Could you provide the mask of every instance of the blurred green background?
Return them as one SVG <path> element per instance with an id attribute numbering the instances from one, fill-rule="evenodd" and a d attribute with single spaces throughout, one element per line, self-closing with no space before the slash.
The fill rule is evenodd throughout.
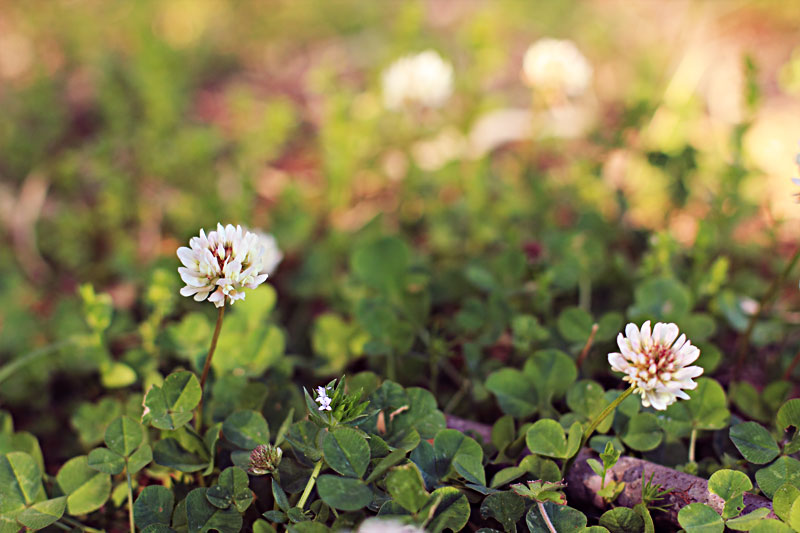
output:
<path id="1" fill-rule="evenodd" d="M 0 269 L 0 360 L 5 361 L 85 327 L 77 287 L 85 282 L 110 293 L 115 311 L 110 352 L 118 357 L 136 343 L 123 334 L 144 321 L 161 300 L 172 299 L 160 312 L 170 320 L 198 306 L 189 300 L 173 298 L 179 286 L 175 250 L 203 227 L 231 222 L 274 233 L 286 257 L 273 280 L 289 353 L 311 353 L 310 324 L 321 311 L 341 309 L 361 294 L 345 281 L 351 245 L 372 235 L 396 232 L 445 273 L 473 259 L 512 249 L 559 267 L 544 280 L 556 287 L 555 301 L 578 290 L 582 271 L 604 276 L 606 307 L 629 305 L 631 295 L 609 295 L 608 288 L 624 281 L 629 259 L 649 253 L 637 275 L 674 275 L 673 253 L 692 248 L 696 282 L 722 252 L 732 255 L 732 271 L 744 265 L 771 271 L 783 252 L 795 247 L 797 212 L 791 178 L 800 135 L 800 13 L 792 2 L 744 1 L 690 2 L 453 0 L 375 1 L 70 0 L 37 2 L 0 1 Z M 384 109 L 380 74 L 397 58 L 432 48 L 453 65 L 453 94 L 440 109 Z M 553 104 L 523 80 L 522 63 L 527 46 L 544 37 L 573 40 L 594 70 L 586 93 Z M 31 401 L 29 382 L 40 383 L 48 370 L 80 367 L 78 355 L 51 366 L 30 369 L 25 380 L 4 383 L 0 397 L 9 402 Z M 747 274 L 736 282 L 740 294 L 756 294 L 766 282 Z M 614 244 L 619 255 L 602 255 Z"/>

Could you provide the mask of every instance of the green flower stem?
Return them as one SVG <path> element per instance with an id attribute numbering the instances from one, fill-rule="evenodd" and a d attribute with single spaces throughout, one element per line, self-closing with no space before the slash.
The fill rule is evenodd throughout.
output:
<path id="1" fill-rule="evenodd" d="M 321 458 L 315 465 L 314 469 L 309 480 L 308 481 L 299 501 L 296 506 L 302 510 L 314 486 L 316 480 L 320 473 L 323 461 Z"/>
<path id="2" fill-rule="evenodd" d="M 592 422 L 585 432 L 583 438 L 582 445 L 586 444 L 593 433 L 604 419 L 614 411 L 627 397 L 631 395 L 633 391 L 632 385 L 605 408 Z"/>
<path id="3" fill-rule="evenodd" d="M 0 384 L 19 370 L 48 354 L 64 347 L 77 341 L 77 339 L 72 337 L 37 349 L 17 358 L 0 368 Z"/>
<path id="4" fill-rule="evenodd" d="M 396 359 L 395 354 L 393 349 L 387 355 L 386 367 L 386 371 L 387 379 L 392 381 L 396 381 Z"/>
<path id="5" fill-rule="evenodd" d="M 697 435 L 697 429 L 693 428 L 691 432 L 689 448 L 688 453 L 688 461 L 691 463 L 697 462 L 695 460 L 696 443 Z"/>
<path id="6" fill-rule="evenodd" d="M 541 501 L 537 501 L 537 505 L 542 516 L 550 533 L 558 533 L 551 521 Z"/>
<path id="7" fill-rule="evenodd" d="M 57 521 L 53 523 L 53 525 L 63 530 L 67 531 L 71 531 L 73 529 L 72 528 L 58 521 Z"/>
<path id="8" fill-rule="evenodd" d="M 585 431 L 581 441 L 581 444 L 578 450 L 582 449 L 587 443 L 594 432 L 603 420 L 608 416 L 629 396 L 633 393 L 634 386 L 631 386 L 613 401 L 594 419 Z M 563 462 L 561 472 L 562 478 L 565 477 L 566 473 L 577 455 L 576 455 L 568 459 Z"/>
<path id="9" fill-rule="evenodd" d="M 129 461 L 127 457 L 125 459 L 125 467 L 127 479 L 128 493 L 129 520 L 130 528 L 131 533 L 135 533 L 134 515 L 133 508 L 133 493 L 131 475 L 129 471 Z"/>
<path id="10" fill-rule="evenodd" d="M 764 309 L 774 297 L 780 287 L 791 272 L 800 258 L 800 247 L 791 258 L 782 272 L 778 276 L 774 278 L 768 289 L 760 301 L 756 310 L 751 316 L 744 334 L 739 339 L 736 362 L 733 372 L 733 379 L 737 379 L 747 354 L 752 334 L 757 321 Z"/>
<path id="11" fill-rule="evenodd" d="M 200 381 L 201 393 L 202 393 L 200 401 L 197 408 L 197 415 L 195 425 L 197 432 L 201 433 L 202 427 L 203 401 L 205 384 L 210 368 L 213 355 L 215 351 L 224 316 L 225 308 L 224 305 L 219 308 L 218 316 L 214 333 L 212 339 L 208 354 L 206 358 Z"/>

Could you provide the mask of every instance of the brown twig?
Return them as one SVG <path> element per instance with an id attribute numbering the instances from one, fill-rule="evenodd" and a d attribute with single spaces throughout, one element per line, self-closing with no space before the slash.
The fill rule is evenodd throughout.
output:
<path id="1" fill-rule="evenodd" d="M 592 327 L 590 335 L 577 360 L 576 365 L 578 369 L 580 369 L 591 348 L 597 331 L 599 327 L 598 323 L 594 323 Z"/>

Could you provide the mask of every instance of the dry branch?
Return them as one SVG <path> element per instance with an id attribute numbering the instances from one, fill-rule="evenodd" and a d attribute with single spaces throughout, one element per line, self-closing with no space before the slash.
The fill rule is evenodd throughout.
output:
<path id="1" fill-rule="evenodd" d="M 678 525 L 677 514 L 682 507 L 691 503 L 705 503 L 721 513 L 724 501 L 707 490 L 707 480 L 647 461 L 631 457 L 622 456 L 614 467 L 607 472 L 607 480 L 622 481 L 626 483 L 625 488 L 614 503 L 615 506 L 632 507 L 641 501 L 641 485 L 653 475 L 652 484 L 661 484 L 662 489 L 671 489 L 670 493 L 657 504 L 666 508 L 666 513 L 654 512 L 654 520 Z M 585 447 L 579 454 L 566 479 L 568 485 L 566 491 L 570 504 L 580 506 L 583 510 L 587 506 L 600 511 L 610 508 L 597 493 L 601 484 L 600 476 L 594 473 L 585 460 L 598 455 L 592 450 Z M 489 442 L 491 434 L 491 427 L 478 423 L 447 415 L 447 427 L 467 433 L 474 433 Z M 744 497 L 745 508 L 742 515 L 763 507 L 772 508 L 770 500 L 758 495 L 746 493 Z M 771 511 L 768 518 L 777 518 Z"/>

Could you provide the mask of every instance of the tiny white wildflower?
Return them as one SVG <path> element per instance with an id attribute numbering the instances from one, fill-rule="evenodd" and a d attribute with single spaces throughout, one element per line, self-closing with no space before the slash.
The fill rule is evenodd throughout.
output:
<path id="1" fill-rule="evenodd" d="M 523 59 L 523 73 L 525 81 L 532 87 L 540 89 L 546 92 L 562 92 L 569 96 L 579 96 L 585 92 L 589 85 L 593 72 L 592 66 L 572 41 L 547 38 L 543 38 L 531 45 L 527 50 Z"/>
<path id="2" fill-rule="evenodd" d="M 678 338 L 679 328 L 675 323 L 656 323 L 651 333 L 650 321 L 646 321 L 640 329 L 632 322 L 626 326 L 625 335 L 619 334 L 617 340 L 621 353 L 609 353 L 608 361 L 614 371 L 627 374 L 622 378 L 634 387 L 634 392 L 641 395 L 643 406 L 663 410 L 680 398 L 690 399 L 684 390 L 694 390 L 698 384 L 692 380 L 704 373 L 700 366 L 687 366 L 698 359 L 700 352 L 683 334 Z"/>
<path id="3" fill-rule="evenodd" d="M 210 231 L 207 236 L 201 228 L 199 237 L 190 238 L 189 247 L 180 247 L 176 252 L 184 266 L 177 269 L 186 286 L 179 291 L 184 296 L 193 296 L 196 301 L 210 300 L 218 308 L 224 306 L 226 302 L 232 303 L 245 297 L 244 289 L 254 289 L 268 278 L 265 266 L 266 247 L 255 233 L 246 231 L 240 226 L 218 224 L 216 231 Z"/>
<path id="4" fill-rule="evenodd" d="M 317 397 L 315 401 L 321 404 L 318 410 L 322 411 L 325 410 L 330 411 L 332 410 L 330 406 L 332 400 L 327 394 L 327 387 L 318 386 L 316 390 L 317 394 Z"/>
<path id="5" fill-rule="evenodd" d="M 384 105 L 388 110 L 398 110 L 409 104 L 413 103 L 432 108 L 440 107 L 445 103 L 452 93 L 453 87 L 453 67 L 436 52 L 432 50 L 427 50 L 418 54 L 405 56 L 392 63 L 382 74 L 382 82 Z"/>

